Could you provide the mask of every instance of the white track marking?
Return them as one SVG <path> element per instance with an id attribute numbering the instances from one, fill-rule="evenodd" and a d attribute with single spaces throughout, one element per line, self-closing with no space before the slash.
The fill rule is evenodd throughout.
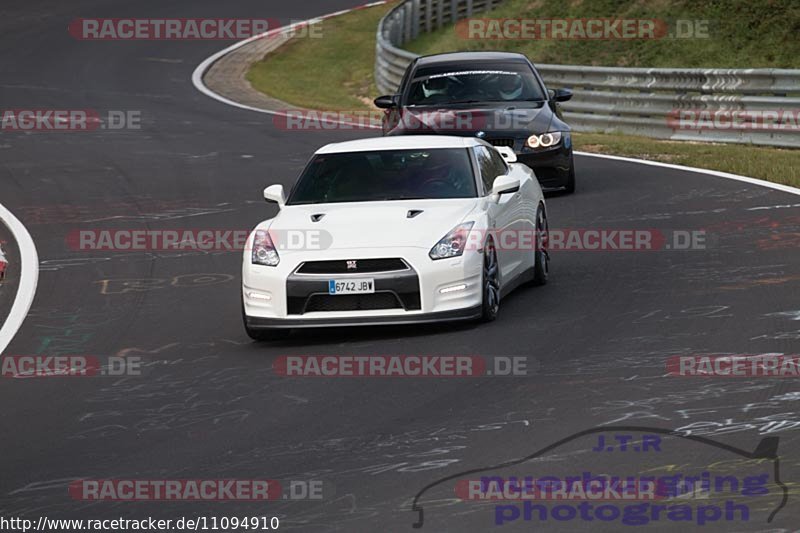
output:
<path id="1" fill-rule="evenodd" d="M 3 353 L 23 323 L 32 304 L 35 296 L 39 273 L 38 255 L 34 242 L 26 228 L 11 212 L 0 204 L 0 221 L 8 227 L 18 245 L 21 264 L 19 265 L 20 277 L 15 298 L 8 316 L 0 329 L 0 354 Z"/>
<path id="2" fill-rule="evenodd" d="M 203 77 L 205 73 L 217 60 L 235 50 L 249 43 L 262 38 L 268 38 L 294 29 L 299 26 L 314 24 L 323 20 L 346 14 L 358 10 L 385 4 L 388 0 L 381 0 L 314 18 L 277 28 L 241 41 L 210 56 L 197 66 L 192 75 L 192 82 L 197 90 L 208 96 L 221 102 L 242 109 L 278 116 L 289 116 L 286 112 L 259 108 L 242 104 L 226 98 L 209 89 L 203 82 Z M 351 123 L 339 121 L 330 121 L 345 125 L 352 125 Z M 381 129 L 381 126 L 369 126 L 374 129 Z"/>
<path id="3" fill-rule="evenodd" d="M 641 164 L 671 169 L 696 173 L 700 173 L 727 179 L 735 180 L 784 192 L 796 195 L 800 195 L 800 189 L 786 185 L 774 183 L 750 177 L 712 170 L 658 162 L 625 157 L 576 151 L 576 155 L 601 158 Z"/>

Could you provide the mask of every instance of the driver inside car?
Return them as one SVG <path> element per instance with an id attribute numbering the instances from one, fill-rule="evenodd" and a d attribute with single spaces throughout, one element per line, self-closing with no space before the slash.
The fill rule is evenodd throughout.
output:
<path id="1" fill-rule="evenodd" d="M 508 73 L 510 74 L 503 74 L 498 76 L 497 86 L 500 98 L 500 100 L 509 101 L 519 100 L 523 93 L 524 87 L 522 78 L 516 74 Z"/>
<path id="2" fill-rule="evenodd" d="M 435 102 L 444 102 L 447 98 L 448 80 L 444 77 L 434 77 L 426 80 L 422 83 L 422 92 L 426 101 Z"/>

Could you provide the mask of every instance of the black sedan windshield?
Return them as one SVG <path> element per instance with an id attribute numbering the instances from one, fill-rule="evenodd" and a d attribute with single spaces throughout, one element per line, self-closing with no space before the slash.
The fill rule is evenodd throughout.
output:
<path id="1" fill-rule="evenodd" d="M 531 69 L 526 63 L 516 62 L 499 62 L 489 63 L 472 61 L 468 63 L 443 65 L 421 68 L 416 72 L 407 97 L 406 106 L 437 106 L 463 103 L 468 104 L 490 102 L 540 101 L 545 99 L 542 89 Z"/>
<path id="2" fill-rule="evenodd" d="M 468 151 L 464 148 L 443 148 L 426 150 L 398 150 L 321 154 L 314 157 L 300 178 L 291 195 L 287 205 L 322 203 L 380 201 L 388 200 L 468 198 L 477 196 L 476 184 Z"/>

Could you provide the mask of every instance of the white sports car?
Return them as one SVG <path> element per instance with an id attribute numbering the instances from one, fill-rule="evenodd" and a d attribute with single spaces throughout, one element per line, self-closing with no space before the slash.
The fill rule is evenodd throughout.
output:
<path id="1" fill-rule="evenodd" d="M 265 200 L 279 204 L 279 214 L 259 224 L 248 238 L 243 260 L 242 283 L 243 316 L 247 333 L 256 341 L 285 336 L 291 328 L 388 324 L 403 324 L 472 319 L 493 320 L 497 316 L 501 297 L 523 282 L 546 283 L 548 272 L 546 203 L 533 170 L 518 162 L 512 149 L 492 146 L 477 138 L 437 136 L 410 136 L 367 139 L 328 145 L 316 152 L 287 197 L 281 184 L 264 189 Z"/>

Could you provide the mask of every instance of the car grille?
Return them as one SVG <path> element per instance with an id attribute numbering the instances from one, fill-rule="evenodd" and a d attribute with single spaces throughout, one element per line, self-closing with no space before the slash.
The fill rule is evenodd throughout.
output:
<path id="1" fill-rule="evenodd" d="M 515 143 L 513 139 L 487 139 L 487 142 L 494 146 L 500 146 L 509 147 L 513 148 Z"/>
<path id="2" fill-rule="evenodd" d="M 401 308 L 403 307 L 394 293 L 390 292 L 379 292 L 372 294 L 336 295 L 314 294 L 309 297 L 306 304 L 305 312 L 324 312 L 347 311 L 378 310 Z"/>
<path id="3" fill-rule="evenodd" d="M 408 266 L 402 259 L 396 258 L 391 258 L 387 259 L 365 259 L 355 260 L 356 268 L 348 268 L 348 260 L 320 261 L 313 261 L 302 264 L 296 271 L 299 274 L 357 274 L 408 270 Z"/>
<path id="4" fill-rule="evenodd" d="M 419 311 L 421 307 L 420 285 L 417 273 L 405 260 L 398 258 L 370 258 L 368 259 L 321 261 L 312 261 L 304 263 L 287 278 L 287 314 L 292 315 L 302 315 L 306 313 L 317 312 L 387 310 L 395 309 L 409 311 Z M 329 294 L 329 281 L 348 274 L 373 278 L 375 283 L 373 294 Z M 352 262 L 356 262 L 357 269 L 347 268 L 349 262 L 352 267 Z"/>

